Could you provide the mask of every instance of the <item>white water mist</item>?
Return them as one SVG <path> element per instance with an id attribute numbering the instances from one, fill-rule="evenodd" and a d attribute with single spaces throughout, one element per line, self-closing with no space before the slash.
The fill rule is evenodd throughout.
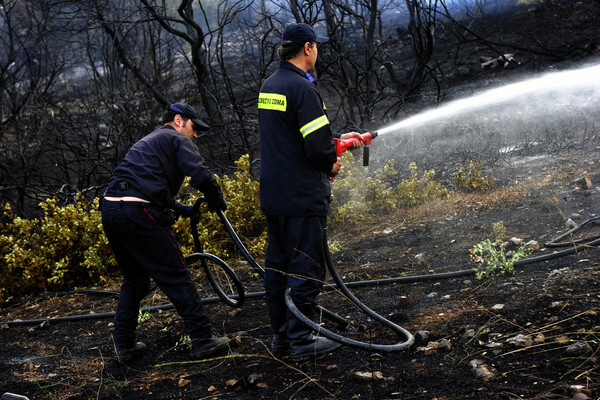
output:
<path id="1" fill-rule="evenodd" d="M 438 108 L 423 112 L 386 127 L 377 130 L 380 135 L 398 131 L 407 128 L 428 123 L 444 117 L 449 117 L 466 112 L 471 112 L 487 108 L 496 105 L 513 101 L 529 95 L 542 94 L 546 96 L 560 95 L 568 91 L 570 96 L 573 92 L 584 91 L 593 91 L 596 96 L 600 94 L 600 65 L 596 65 L 579 69 L 548 73 L 542 76 L 484 91 L 470 97 L 453 101 Z"/>

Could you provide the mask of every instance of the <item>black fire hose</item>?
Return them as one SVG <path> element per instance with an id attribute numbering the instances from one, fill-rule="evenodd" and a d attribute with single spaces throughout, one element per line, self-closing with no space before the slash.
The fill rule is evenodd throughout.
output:
<path id="1" fill-rule="evenodd" d="M 244 288 L 234 271 L 226 262 L 214 255 L 203 252 L 203 247 L 200 241 L 197 228 L 200 218 L 200 207 L 201 203 L 206 201 L 205 197 L 200 197 L 193 206 L 194 216 L 190 218 L 191 229 L 195 248 L 197 252 L 185 257 L 185 261 L 189 265 L 200 261 L 203 269 L 209 282 L 219 297 L 228 305 L 237 308 L 241 307 L 245 301 L 245 295 Z M 208 265 L 208 261 L 212 261 L 220 267 L 225 272 L 236 288 L 237 294 L 235 298 L 227 295 L 216 280 Z M 225 218 L 223 212 L 219 209 L 219 218 Z M 236 235 L 237 240 L 236 244 L 239 248 L 238 242 L 243 246 Z M 228 225 L 235 236 L 230 224 Z"/>
<path id="2" fill-rule="evenodd" d="M 326 264 L 339 290 L 365 313 L 377 321 L 405 338 L 405 341 L 392 345 L 382 345 L 362 342 L 350 339 L 330 331 L 316 324 L 310 319 L 300 312 L 291 299 L 290 288 L 287 289 L 285 296 L 287 306 L 293 314 L 312 329 L 330 339 L 348 346 L 375 351 L 387 352 L 407 350 L 414 342 L 414 338 L 412 334 L 403 328 L 386 319 L 367 307 L 354 296 L 348 289 L 337 273 L 333 265 L 328 248 L 327 237 L 325 233 L 324 238 L 324 246 L 326 253 Z M 262 277 L 264 276 L 264 270 L 254 259 L 249 253 L 233 229 L 229 221 L 221 210 L 216 211 L 222 223 L 240 251 L 255 271 Z M 341 317 L 321 306 L 317 306 L 317 311 L 326 318 L 332 320 L 342 327 L 347 327 L 348 322 Z M 201 198 L 195 203 L 194 207 L 205 200 Z M 205 269 L 207 276 L 210 275 L 210 270 Z M 197 233 L 192 232 L 196 241 Z"/>
<path id="3" fill-rule="evenodd" d="M 326 257 L 326 263 L 329 271 L 338 288 L 343 294 L 366 314 L 378 322 L 405 338 L 405 341 L 392 345 L 375 344 L 353 340 L 330 331 L 317 324 L 300 312 L 294 303 L 291 294 L 291 289 L 288 287 L 285 293 L 286 304 L 289 310 L 301 321 L 319 334 L 337 342 L 348 346 L 362 349 L 372 351 L 390 352 L 406 350 L 414 343 L 415 339 L 412 334 L 400 326 L 392 322 L 370 309 L 356 298 L 349 290 L 346 285 L 340 277 L 333 265 L 328 247 L 326 230 L 323 238 Z"/>
<path id="4" fill-rule="evenodd" d="M 600 235 L 595 236 L 581 239 L 574 240 L 566 242 L 558 242 L 566 237 L 571 237 L 571 235 L 581 229 L 585 225 L 593 221 L 599 220 L 600 216 L 597 216 L 590 218 L 578 225 L 561 235 L 549 241 L 544 244 L 545 247 L 562 247 L 589 241 L 600 238 Z"/>

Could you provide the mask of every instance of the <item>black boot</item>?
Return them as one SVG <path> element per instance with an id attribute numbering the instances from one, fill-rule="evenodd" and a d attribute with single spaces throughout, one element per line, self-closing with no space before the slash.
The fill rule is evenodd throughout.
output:
<path id="1" fill-rule="evenodd" d="M 271 350 L 275 356 L 280 356 L 289 353 L 289 347 L 290 343 L 287 337 L 287 307 L 284 302 L 283 304 L 269 304 L 268 308 L 273 334 L 271 345 Z"/>
<path id="2" fill-rule="evenodd" d="M 140 341 L 138 342 L 134 341 L 129 343 L 124 343 L 119 341 L 111 340 L 113 345 L 113 350 L 116 361 L 125 362 L 130 360 L 136 355 L 142 351 L 147 348 L 146 344 Z"/>
<path id="3" fill-rule="evenodd" d="M 200 359 L 204 359 L 210 356 L 217 355 L 215 354 L 223 353 L 228 350 L 231 339 L 227 337 L 220 337 L 214 336 L 210 338 L 200 339 L 192 339 L 192 350 L 195 358 Z"/>
<path id="4" fill-rule="evenodd" d="M 287 322 L 288 332 L 288 337 L 290 341 L 290 351 L 292 360 L 296 362 L 305 361 L 320 355 L 326 354 L 340 347 L 340 344 L 324 337 L 316 336 L 312 330 L 290 312 L 288 312 L 288 318 Z M 304 305 L 297 308 L 306 316 L 311 319 L 315 309 L 310 305 Z"/>

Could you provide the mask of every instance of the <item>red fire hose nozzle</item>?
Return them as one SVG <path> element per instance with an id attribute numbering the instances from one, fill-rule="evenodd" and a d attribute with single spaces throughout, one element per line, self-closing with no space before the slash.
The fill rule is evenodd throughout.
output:
<path id="1" fill-rule="evenodd" d="M 351 138 L 342 140 L 334 138 L 335 149 L 338 157 L 339 157 L 347 150 L 352 147 L 355 142 L 362 142 L 364 146 L 363 155 L 363 165 L 368 167 L 369 159 L 369 147 L 368 147 L 371 143 L 372 139 L 378 136 L 378 132 L 375 131 L 362 134 L 360 139 L 356 137 Z"/>

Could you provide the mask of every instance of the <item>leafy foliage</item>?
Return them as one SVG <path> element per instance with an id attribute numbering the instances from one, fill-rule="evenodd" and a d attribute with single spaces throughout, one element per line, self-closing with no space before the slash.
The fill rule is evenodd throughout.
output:
<path id="1" fill-rule="evenodd" d="M 0 250 L 2 254 L 0 261 L 0 301 L 21 294 L 108 282 L 117 271 L 117 265 L 103 230 L 98 198 L 88 203 L 83 196 L 79 195 L 75 204 L 60 207 L 56 198 L 49 199 L 39 204 L 44 214 L 42 218 L 26 219 L 18 217 L 8 204 L 1 207 L 2 219 L 0 223 Z M 244 155 L 237 162 L 238 170 L 230 177 L 223 177 L 220 182 L 229 205 L 227 215 L 232 225 L 252 254 L 263 254 L 266 247 L 266 233 L 264 219 L 259 207 L 259 183 L 251 177 L 249 157 Z M 215 213 L 205 211 L 198 227 L 200 239 L 205 251 L 226 259 L 233 256 L 234 246 Z M 195 252 L 187 218 L 179 218 L 173 226 L 173 230 L 180 243 L 184 254 Z M 202 195 L 191 188 L 188 181 L 180 194 L 192 202 Z"/>
<path id="2" fill-rule="evenodd" d="M 495 243 L 487 239 L 475 245 L 469 252 L 472 260 L 479 264 L 474 268 L 477 278 L 480 279 L 498 274 L 511 275 L 515 274 L 514 262 L 527 257 L 531 253 L 531 249 L 521 247 L 512 251 L 506 251 L 508 243 L 504 242 L 506 230 L 502 221 L 498 221 L 493 227 L 496 238 Z"/>
<path id="3" fill-rule="evenodd" d="M 232 226 L 251 254 L 263 254 L 266 248 L 267 236 L 265 219 L 260 208 L 259 189 L 259 182 L 252 177 L 249 155 L 244 155 L 236 162 L 237 170 L 231 177 L 226 176 L 218 178 L 228 205 L 226 215 Z M 225 230 L 216 213 L 209 212 L 205 202 L 201 207 L 202 215 L 198 227 L 199 236 L 204 252 L 211 253 L 223 259 L 234 257 L 235 251 L 235 245 Z M 190 232 L 189 219 L 179 218 L 173 226 L 173 231 L 184 254 L 188 254 L 196 252 Z M 191 205 L 203 195 L 190 186 L 188 177 L 184 183 L 180 192 L 180 200 Z"/>
<path id="4" fill-rule="evenodd" d="M 333 223 L 358 223 L 370 220 L 374 214 L 387 214 L 400 207 L 417 205 L 433 199 L 448 197 L 451 192 L 443 187 L 441 183 L 434 181 L 435 170 L 426 170 L 419 178 L 417 164 L 413 162 L 410 166 L 411 179 L 401 181 L 395 188 L 390 182 L 398 181 L 399 174 L 395 166 L 394 160 L 389 161 L 380 169 L 374 172 L 370 177 L 367 169 L 359 166 L 350 152 L 346 152 L 342 155 L 343 165 L 343 173 L 336 178 L 331 186 L 334 197 L 332 203 L 332 215 L 331 219 Z"/>
<path id="5" fill-rule="evenodd" d="M 0 299 L 5 299 L 17 294 L 59 288 L 66 285 L 76 286 L 107 282 L 111 274 L 115 269 L 115 262 L 102 227 L 98 198 L 89 203 L 80 194 L 76 203 L 60 207 L 56 198 L 46 200 L 39 204 L 44 213 L 43 217 L 28 220 L 17 217 L 8 204 L 2 207 L 3 218 L 0 227 L 0 250 L 3 255 L 0 261 Z"/>
<path id="6" fill-rule="evenodd" d="M 492 177 L 482 177 L 481 174 L 482 163 L 479 159 L 474 161 L 469 159 L 466 165 L 458 167 L 458 171 L 452 174 L 454 184 L 460 189 L 464 191 L 485 191 L 495 187 L 496 180 Z"/>

